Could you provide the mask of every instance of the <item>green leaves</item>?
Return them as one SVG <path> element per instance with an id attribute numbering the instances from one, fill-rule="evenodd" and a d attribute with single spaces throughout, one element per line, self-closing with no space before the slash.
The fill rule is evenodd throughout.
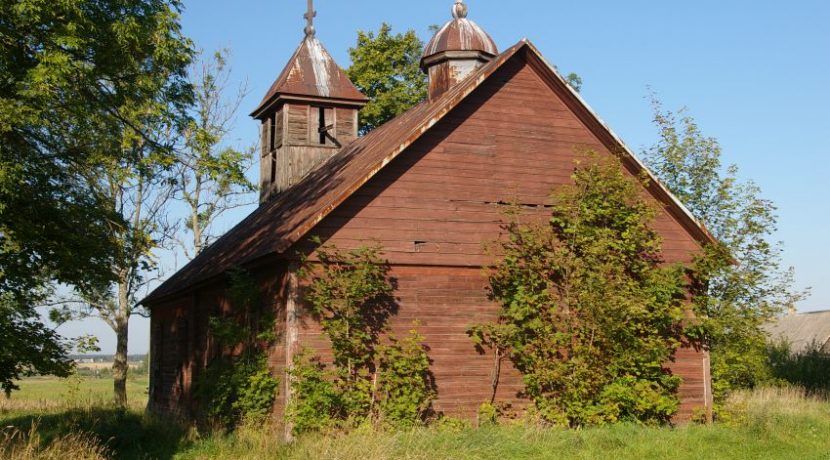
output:
<path id="1" fill-rule="evenodd" d="M 207 417 L 209 422 L 217 422 L 226 428 L 232 428 L 244 421 L 261 421 L 270 416 L 274 400 L 278 392 L 280 381 L 272 375 L 268 365 L 267 349 L 277 340 L 273 313 L 263 308 L 258 286 L 253 278 L 244 270 L 237 268 L 231 271 L 227 297 L 231 304 L 231 311 L 227 316 L 209 318 L 209 328 L 212 339 L 220 346 L 221 354 L 210 362 L 203 373 L 199 373 L 195 386 L 195 397 L 203 406 L 201 416 Z"/>
<path id="2" fill-rule="evenodd" d="M 378 384 L 379 392 L 379 411 L 386 422 L 398 427 L 412 427 L 422 423 L 431 408 L 431 404 L 437 395 L 430 371 L 430 361 L 422 343 L 424 339 L 414 328 L 404 340 L 400 341 L 391 336 L 390 344 L 383 346 L 380 359 Z"/>
<path id="3" fill-rule="evenodd" d="M 499 243 L 501 258 L 490 273 L 491 297 L 502 306 L 499 323 L 473 326 L 468 332 L 477 345 L 508 354 L 517 369 L 524 375 L 525 387 L 540 416 L 549 422 L 572 427 L 625 420 L 652 423 L 667 422 L 677 409 L 676 390 L 680 382 L 663 368 L 679 344 L 685 286 L 683 268 L 662 265 L 660 237 L 650 226 L 656 212 L 642 197 L 640 184 L 626 176 L 619 163 L 590 154 L 587 163 L 575 168 L 574 185 L 556 194 L 551 217 L 546 224 L 533 219 L 523 222 L 521 213 L 513 212 L 513 220 L 506 226 L 507 238 Z"/>
<path id="4" fill-rule="evenodd" d="M 184 227 L 193 235 L 189 241 L 179 240 L 186 256 L 192 258 L 209 245 L 214 237 L 211 232 L 213 222 L 227 211 L 253 202 L 251 194 L 257 188 L 245 177 L 256 155 L 253 148 L 241 150 L 224 145 L 226 137 L 236 120 L 238 109 L 248 90 L 243 84 L 234 93 L 230 93 L 231 69 L 227 66 L 228 50 L 219 50 L 210 57 L 201 57 L 190 67 L 192 84 L 194 89 L 194 103 L 189 112 L 190 117 L 183 131 L 183 143 L 178 154 L 176 194 L 188 207 L 184 219 Z"/>
<path id="5" fill-rule="evenodd" d="M 170 166 L 170 141 L 166 135 L 181 123 L 182 108 L 190 102 L 189 86 L 184 77 L 192 46 L 181 34 L 178 16 L 180 4 L 177 0 L 123 0 L 81 1 L 20 0 L 0 3 L 0 169 L 0 294 L 9 296 L 27 321 L 36 319 L 25 310 L 43 298 L 43 289 L 52 283 L 63 283 L 88 296 L 107 291 L 123 271 L 145 266 L 155 236 L 152 228 L 137 228 L 117 204 L 120 190 L 114 183 L 150 181 L 156 173 Z M 54 333 L 34 334 L 31 338 L 46 346 L 45 340 L 58 340 Z M 51 360 L 62 346 L 56 341 L 49 347 Z M 0 348 L 11 347 L 4 336 L 0 338 Z M 18 333 L 34 333 L 28 327 Z M 22 367 L 34 363 L 23 360 Z"/>
<path id="6" fill-rule="evenodd" d="M 404 112 L 424 100 L 427 94 L 427 78 L 420 68 L 420 60 L 424 45 L 412 29 L 403 34 L 392 34 L 391 26 L 384 22 L 376 34 L 372 32 L 358 31 L 357 45 L 349 50 L 352 64 L 346 72 L 351 81 L 371 100 L 359 113 L 359 132 L 365 134 Z"/>
<path id="7" fill-rule="evenodd" d="M 775 205 L 761 196 L 760 188 L 752 182 L 740 182 L 736 165 L 724 166 L 721 161 L 722 149 L 717 139 L 704 136 L 694 119 L 684 111 L 677 114 L 664 110 L 658 100 L 652 96 L 656 124 L 661 138 L 646 154 L 648 164 L 657 176 L 686 206 L 694 216 L 703 222 L 721 244 L 706 247 L 696 259 L 694 302 L 696 320 L 687 326 L 687 336 L 706 342 L 711 349 L 713 388 L 716 401 L 721 402 L 735 389 L 751 388 L 770 378 L 770 371 L 766 359 L 766 337 L 760 326 L 786 310 L 794 308 L 796 302 L 807 294 L 793 289 L 793 269 L 782 266 L 781 246 L 773 240 L 777 219 Z"/>
<path id="8" fill-rule="evenodd" d="M 398 308 L 392 295 L 396 284 L 388 277 L 389 266 L 379 257 L 383 249 L 378 246 L 362 246 L 349 251 L 343 251 L 333 246 L 319 247 L 316 253 L 319 264 L 306 262 L 302 273 L 309 283 L 305 296 L 311 311 L 331 343 L 333 365 L 330 369 L 308 350 L 304 350 L 295 357 L 295 366 L 290 371 L 294 395 L 287 411 L 288 418 L 294 425 L 294 432 L 318 431 L 336 427 L 351 427 L 368 421 L 385 423 L 397 426 L 413 426 L 423 422 L 436 395 L 435 386 L 429 369 L 430 363 L 420 335 L 413 329 L 404 341 L 388 334 L 388 319 Z M 313 239 L 315 244 L 321 244 L 320 239 Z M 384 334 L 388 343 L 381 343 Z"/>
<path id="9" fill-rule="evenodd" d="M 0 293 L 0 389 L 8 396 L 19 387 L 14 383 L 23 377 L 41 374 L 51 374 L 66 378 L 74 368 L 74 363 L 65 356 L 70 349 L 70 344 L 61 339 L 55 331 L 44 326 L 35 310 L 25 304 L 18 304 L 10 293 Z"/>
<path id="10" fill-rule="evenodd" d="M 332 342 L 335 365 L 348 369 L 354 377 L 359 369 L 372 367 L 377 351 L 377 345 L 390 315 L 394 313 L 396 306 L 391 296 L 394 288 L 387 275 L 389 267 L 378 258 L 381 250 L 379 246 L 365 246 L 346 252 L 332 246 L 319 249 L 317 255 L 320 261 L 320 273 L 308 272 L 312 282 L 305 297 L 313 313 Z"/>

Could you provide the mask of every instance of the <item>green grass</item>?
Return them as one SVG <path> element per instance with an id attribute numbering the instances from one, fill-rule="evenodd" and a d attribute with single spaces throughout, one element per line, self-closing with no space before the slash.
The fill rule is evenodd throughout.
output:
<path id="1" fill-rule="evenodd" d="M 61 379 L 50 377 L 37 377 L 23 380 L 19 384 L 20 390 L 13 393 L 13 399 L 23 401 L 65 401 L 74 397 L 84 401 L 103 401 L 112 399 L 113 391 L 113 382 L 111 378 L 85 378 L 77 379 L 73 378 Z M 128 399 L 146 404 L 147 396 L 148 380 L 147 376 L 129 378 L 127 384 Z"/>
<path id="2" fill-rule="evenodd" d="M 16 460 L 43 459 L 178 459 L 183 460 L 220 459 L 406 459 L 410 460 L 457 459 L 696 459 L 781 459 L 830 460 L 830 402 L 808 397 L 801 391 L 773 389 L 739 395 L 731 401 L 724 422 L 709 426 L 691 425 L 675 428 L 654 428 L 626 425 L 572 431 L 515 425 L 474 429 L 425 428 L 402 432 L 379 432 L 367 428 L 335 436 L 305 436 L 291 446 L 281 443 L 279 429 L 259 426 L 243 428 L 233 435 L 201 436 L 172 422 L 146 416 L 140 408 L 123 411 L 102 405 L 33 407 L 25 414 L 19 410 L 3 412 L 0 399 L 0 427 L 14 426 L 0 430 L 0 458 Z"/>

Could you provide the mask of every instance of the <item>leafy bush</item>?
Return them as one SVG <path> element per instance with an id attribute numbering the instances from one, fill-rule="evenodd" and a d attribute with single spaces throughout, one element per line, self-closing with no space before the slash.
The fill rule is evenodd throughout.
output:
<path id="1" fill-rule="evenodd" d="M 792 353 L 789 345 L 785 341 L 769 345 L 768 350 L 769 362 L 773 377 L 793 385 L 805 388 L 808 393 L 830 395 L 830 354 L 822 351 L 820 344 L 814 344 L 803 351 L 798 353 Z"/>
<path id="2" fill-rule="evenodd" d="M 289 371 L 292 393 L 291 401 L 287 409 L 287 417 L 294 425 L 294 432 L 301 433 L 326 430 L 335 426 L 336 422 L 344 417 L 343 405 L 339 394 L 326 367 L 320 362 L 319 358 L 312 356 L 310 350 L 304 349 L 294 357 L 294 365 Z"/>
<path id="3" fill-rule="evenodd" d="M 435 386 L 429 368 L 430 362 L 420 336 L 413 330 L 408 338 L 401 341 L 388 334 L 388 319 L 398 308 L 391 295 L 395 284 L 388 276 L 389 267 L 379 258 L 380 248 L 364 246 L 345 253 L 334 247 L 323 247 L 317 251 L 320 266 L 306 264 L 302 273 L 311 282 L 305 297 L 313 314 L 332 344 L 333 363 L 330 369 L 306 349 L 295 358 L 294 368 L 290 370 L 292 395 L 287 414 L 295 433 L 324 430 L 335 427 L 353 427 L 364 423 L 381 421 L 396 426 L 412 426 L 420 423 L 426 418 L 435 395 Z M 385 334 L 389 342 L 385 346 L 381 339 Z"/>
<path id="4" fill-rule="evenodd" d="M 424 339 L 416 330 L 412 330 L 407 338 L 400 342 L 393 337 L 390 337 L 391 344 L 383 347 L 380 359 L 380 372 L 378 380 L 379 394 L 379 409 L 385 422 L 398 426 L 412 426 L 425 419 L 436 396 L 435 385 L 431 378 L 429 358 L 421 343 Z"/>
<path id="5" fill-rule="evenodd" d="M 512 210 L 513 219 L 506 227 L 508 239 L 497 244 L 501 258 L 490 273 L 491 297 L 502 306 L 499 322 L 472 326 L 468 332 L 479 347 L 495 349 L 497 369 L 500 355 L 507 353 L 524 378 L 526 392 L 533 401 L 537 415 L 547 422 L 572 427 L 622 421 L 653 423 L 667 422 L 678 408 L 676 392 L 681 380 L 663 368 L 679 345 L 685 288 L 683 267 L 662 265 L 660 237 L 650 226 L 657 211 L 640 196 L 640 184 L 626 176 L 619 163 L 591 157 L 591 163 L 577 168 L 573 177 L 576 184 L 557 194 L 548 223 L 522 222 L 522 213 Z"/>
<path id="6" fill-rule="evenodd" d="M 478 424 L 481 428 L 481 426 L 495 425 L 498 423 L 498 418 L 499 414 L 498 409 L 494 404 L 488 402 L 486 403 L 482 403 L 478 411 Z"/>
<path id="7" fill-rule="evenodd" d="M 269 368 L 265 348 L 276 340 L 273 315 L 268 312 L 262 312 L 259 304 L 258 287 L 252 278 L 244 271 L 236 270 L 231 273 L 231 281 L 228 291 L 228 296 L 234 308 L 234 315 L 226 317 L 214 317 L 209 320 L 210 332 L 221 348 L 221 354 L 210 362 L 204 371 L 198 375 L 195 387 L 195 396 L 202 406 L 201 416 L 211 423 L 217 423 L 230 429 L 244 420 L 260 420 L 269 417 L 279 388 L 279 379 L 273 376 Z"/>

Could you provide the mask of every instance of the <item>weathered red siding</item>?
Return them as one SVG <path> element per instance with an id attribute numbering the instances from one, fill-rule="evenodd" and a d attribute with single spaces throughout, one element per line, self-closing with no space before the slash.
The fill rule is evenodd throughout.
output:
<path id="1" fill-rule="evenodd" d="M 489 399 L 492 356 L 479 354 L 465 332 L 471 325 L 497 318 L 499 307 L 488 300 L 483 268 L 493 260 L 485 245 L 502 235 L 502 203 L 517 202 L 527 206 L 528 212 L 544 216 L 551 191 L 569 182 L 577 160 L 584 159 L 586 148 L 610 156 L 607 145 L 571 111 L 560 96 L 517 55 L 448 115 L 325 218 L 310 233 L 343 248 L 355 247 L 373 240 L 383 245 L 398 286 L 399 313 L 392 321 L 393 329 L 401 336 L 418 320 L 418 330 L 425 336 L 439 393 L 435 409 L 452 415 L 473 416 L 481 403 Z M 220 290 L 200 292 L 195 300 L 185 300 L 153 309 L 153 346 L 162 349 L 158 357 L 162 370 L 153 379 L 165 396 L 153 395 L 159 409 L 179 407 L 190 397 L 187 382 L 215 351 L 210 349 L 205 318 L 225 303 Z M 669 366 L 683 378 L 681 418 L 688 418 L 693 410 L 706 404 L 706 353 L 684 347 Z M 669 212 L 661 211 L 654 225 L 663 237 L 666 262 L 687 262 L 699 247 L 692 236 Z M 272 261 L 256 270 L 269 303 L 282 321 L 285 317 L 286 282 L 285 261 Z M 176 367 L 182 351 L 166 337 L 178 334 L 175 318 L 184 317 L 188 308 L 201 319 L 188 349 L 197 365 Z M 497 400 L 512 401 L 517 408 L 526 403 L 516 396 L 522 390 L 521 377 L 506 361 L 502 371 Z M 302 317 L 298 346 L 309 346 L 326 355 L 328 346 L 312 318 Z M 272 351 L 270 362 L 275 374 L 285 379 L 285 343 L 278 343 Z M 306 241 L 284 252 L 286 257 L 311 248 Z M 274 413 L 283 414 L 284 386 Z M 285 322 L 278 323 L 278 331 L 285 332 Z M 177 391 L 177 378 L 183 382 Z"/>
<path id="2" fill-rule="evenodd" d="M 577 160 L 584 159 L 586 149 L 610 156 L 609 151 L 527 64 L 516 58 L 425 135 L 321 222 L 311 233 L 342 247 L 354 247 L 373 239 L 382 244 L 399 284 L 400 314 L 394 320 L 395 328 L 404 331 L 415 319 L 421 323 L 419 329 L 427 339 L 439 393 L 438 409 L 456 415 L 472 416 L 480 404 L 488 399 L 492 357 L 479 355 L 465 332 L 474 323 L 496 318 L 498 307 L 487 300 L 486 281 L 482 268 L 492 261 L 485 243 L 497 239 L 502 232 L 502 203 L 517 202 L 528 206 L 528 212 L 544 215 L 552 190 L 570 183 Z M 685 348 L 678 353 L 672 367 L 683 378 L 681 418 L 689 416 L 693 408 L 704 406 L 703 352 Z M 664 238 L 664 252 L 667 262 L 686 262 L 700 246 L 668 212 L 661 211 L 654 225 Z M 521 385 L 520 376 L 507 364 L 499 390 L 499 399 L 516 401 Z M 325 346 L 314 327 L 305 332 L 300 340 L 317 348 Z"/>
<path id="3" fill-rule="evenodd" d="M 199 409 L 198 402 L 194 396 L 195 385 L 206 366 L 222 352 L 209 333 L 209 318 L 233 312 L 234 307 L 227 298 L 225 281 L 218 281 L 210 286 L 202 288 L 173 300 L 152 307 L 150 363 L 151 369 L 150 381 L 149 408 L 155 412 L 171 414 L 185 418 L 192 417 Z M 277 337 L 281 339 L 284 328 L 284 301 L 283 282 L 285 270 L 278 264 L 255 269 L 254 273 L 261 292 L 261 308 L 275 312 Z M 280 341 L 269 351 L 269 365 L 276 376 L 282 377 L 285 368 L 284 347 Z M 282 411 L 284 404 L 281 391 L 275 404 L 275 411 Z"/>

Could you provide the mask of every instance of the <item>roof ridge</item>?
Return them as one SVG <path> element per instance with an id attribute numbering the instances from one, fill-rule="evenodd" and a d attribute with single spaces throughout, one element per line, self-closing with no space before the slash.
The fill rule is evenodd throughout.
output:
<path id="1" fill-rule="evenodd" d="M 309 232 L 330 213 L 436 124 L 507 62 L 524 49 L 530 50 L 528 64 L 533 65 L 530 58 L 536 56 L 546 72 L 554 76 L 558 86 L 565 86 L 576 103 L 593 121 L 596 129 L 603 130 L 622 151 L 608 147 L 612 153 L 623 154 L 631 158 L 634 167 L 645 171 L 654 179 L 653 174 L 543 57 L 537 48 L 527 39 L 523 39 L 471 74 L 468 78 L 433 100 L 426 100 L 366 135 L 347 145 L 292 187 L 261 206 L 155 290 L 142 303 L 157 301 L 221 274 L 234 265 L 252 262 L 270 254 L 282 254 Z M 680 217 L 688 220 L 690 234 L 697 228 L 698 238 L 715 240 L 702 224 L 655 178 L 654 182 L 666 200 L 680 210 Z M 241 238 L 242 241 L 230 248 L 225 247 Z M 603 136 L 594 131 L 601 141 Z M 351 168 L 353 175 L 346 174 Z M 215 258 L 214 263 L 205 263 Z"/>

